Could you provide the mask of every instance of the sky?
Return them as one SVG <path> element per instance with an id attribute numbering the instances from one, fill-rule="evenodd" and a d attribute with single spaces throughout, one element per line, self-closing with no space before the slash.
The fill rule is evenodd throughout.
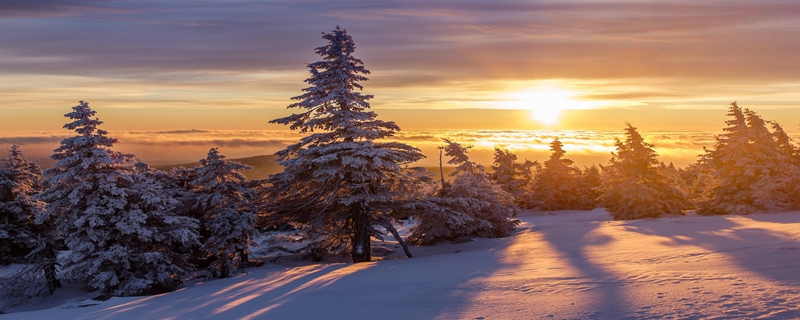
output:
<path id="1" fill-rule="evenodd" d="M 0 143 L 30 145 L 30 149 L 53 149 L 52 140 L 65 135 L 63 115 L 80 100 L 87 100 L 105 123 L 102 128 L 122 136 L 151 135 L 147 137 L 178 144 L 188 141 L 164 138 L 192 130 L 244 135 L 248 132 L 286 129 L 267 121 L 293 113 L 285 108 L 306 84 L 307 63 L 319 60 L 312 49 L 325 44 L 320 35 L 341 24 L 357 42 L 356 54 L 371 72 L 363 92 L 375 95 L 371 105 L 382 119 L 395 121 L 405 130 L 621 130 L 627 121 L 644 131 L 720 131 L 724 126 L 726 106 L 732 101 L 782 123 L 787 130 L 797 130 L 800 114 L 800 2 L 786 1 L 399 1 L 193 1 L 13 0 L 0 3 Z M 237 153 L 264 154 L 275 152 L 282 140 L 261 140 L 259 147 L 266 151 L 237 149 Z M 153 154 L 147 158 L 169 160 L 163 148 L 155 151 L 156 142 L 129 150 Z M 199 159 L 205 153 L 194 151 L 188 158 Z M 132 146 L 134 141 L 121 139 L 120 146 Z M 214 142 L 221 135 L 201 141 Z"/>

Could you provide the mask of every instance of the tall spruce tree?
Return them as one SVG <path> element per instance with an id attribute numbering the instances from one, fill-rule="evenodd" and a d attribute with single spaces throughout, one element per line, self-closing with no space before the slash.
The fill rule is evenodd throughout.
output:
<path id="1" fill-rule="evenodd" d="M 681 190 L 670 185 L 668 179 L 660 169 L 657 153 L 653 149 L 653 145 L 645 142 L 641 136 L 632 125 L 627 124 L 625 141 L 617 139 L 615 144 L 616 148 L 603 176 L 601 188 L 603 192 L 600 198 L 601 203 L 608 211 L 614 220 L 623 220 L 658 217 L 667 214 L 682 214 L 682 210 L 688 208 L 689 204 Z"/>
<path id="2" fill-rule="evenodd" d="M 75 131 L 77 135 L 63 140 L 51 158 L 58 162 L 44 173 L 50 186 L 39 197 L 47 203 L 46 209 L 36 219 L 37 223 L 53 220 L 71 252 L 63 262 L 62 281 L 87 281 L 90 287 L 103 290 L 106 295 L 127 296 L 169 291 L 181 283 L 181 276 L 189 270 L 183 257 L 171 249 L 176 246 L 193 244 L 197 241 L 196 220 L 173 214 L 177 201 L 167 197 L 162 185 L 137 173 L 133 156 L 114 151 L 110 148 L 118 141 L 108 136 L 106 131 L 98 129 L 101 122 L 86 102 L 80 101 L 66 117 L 73 121 L 63 127 Z"/>
<path id="3" fill-rule="evenodd" d="M 397 179 L 404 174 L 401 166 L 423 158 L 418 149 L 402 143 L 379 141 L 393 135 L 400 129 L 395 123 L 379 120 L 374 112 L 369 111 L 371 95 L 363 95 L 358 91 L 364 89 L 359 82 L 369 80 L 364 76 L 370 73 L 354 55 L 356 47 L 352 37 L 342 28 L 338 26 L 321 37 L 329 43 L 315 50 L 323 59 L 307 65 L 312 76 L 305 80 L 310 86 L 304 89 L 305 93 L 292 99 L 300 101 L 287 107 L 306 110 L 286 117 L 272 120 L 271 123 L 289 125 L 291 129 L 311 134 L 276 154 L 285 171 L 269 176 L 270 219 L 277 224 L 291 222 L 310 228 L 309 236 L 315 239 L 307 249 L 318 257 L 321 253 L 344 247 L 349 251 L 354 262 L 371 261 L 371 237 L 381 234 L 373 225 L 386 225 L 391 218 L 381 207 L 396 195 L 384 182 Z"/>

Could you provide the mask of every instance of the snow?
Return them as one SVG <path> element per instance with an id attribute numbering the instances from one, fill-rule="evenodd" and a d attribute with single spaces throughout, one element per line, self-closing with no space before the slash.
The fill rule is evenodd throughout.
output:
<path id="1" fill-rule="evenodd" d="M 319 264 L 287 258 L 223 279 L 204 282 L 196 281 L 175 292 L 155 296 L 115 298 L 106 301 L 74 300 L 43 310 L 5 314 L 2 319 L 377 319 L 495 319 L 580 318 L 584 319 L 663 318 L 800 318 L 800 212 L 753 214 L 746 216 L 678 216 L 646 220 L 611 221 L 604 208 L 590 211 L 559 211 L 552 214 L 522 211 L 519 217 L 522 223 L 510 238 L 480 239 L 461 244 L 443 243 L 428 247 L 411 247 L 414 258 L 402 258 L 402 252 L 392 253 L 381 261 L 354 264 L 336 262 Z M 36 306 L 24 306 L 27 311 Z"/>

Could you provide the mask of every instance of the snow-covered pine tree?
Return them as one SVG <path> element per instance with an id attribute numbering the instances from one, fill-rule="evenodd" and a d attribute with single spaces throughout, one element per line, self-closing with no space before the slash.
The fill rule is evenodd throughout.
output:
<path id="1" fill-rule="evenodd" d="M 632 125 L 627 124 L 625 141 L 616 140 L 616 148 L 602 178 L 601 188 L 603 192 L 600 198 L 601 203 L 615 220 L 623 220 L 658 217 L 667 214 L 681 214 L 689 205 L 682 191 L 670 185 L 667 178 L 659 168 L 658 154 L 653 149 L 653 145 L 645 142 L 641 136 Z"/>
<path id="2" fill-rule="evenodd" d="M 5 265 L 11 262 L 23 262 L 21 258 L 25 257 L 30 251 L 36 247 L 36 233 L 34 221 L 35 217 L 44 207 L 44 203 L 33 199 L 42 189 L 41 179 L 41 171 L 36 163 L 28 161 L 16 144 L 9 149 L 9 156 L 0 162 L 0 265 Z"/>
<path id="3" fill-rule="evenodd" d="M 482 165 L 469 160 L 467 153 L 470 148 L 443 138 L 446 145 L 443 149 L 446 155 L 452 158 L 447 163 L 458 167 L 452 174 L 453 178 L 452 183 L 444 183 L 439 191 L 434 195 L 406 203 L 404 207 L 407 211 L 413 213 L 418 222 L 411 230 L 408 240 L 413 243 L 424 244 L 433 244 L 441 240 L 466 241 L 474 237 L 494 238 L 507 236 L 511 234 L 517 221 L 508 219 L 512 212 L 513 198 L 489 177 Z"/>
<path id="4" fill-rule="evenodd" d="M 25 157 L 17 145 L 13 145 L 9 151 L 9 156 L 0 162 L 0 258 L 0 263 L 15 261 L 28 265 L 12 276 L 6 277 L 0 285 L 0 296 L 9 306 L 34 298 L 40 298 L 55 291 L 61 284 L 56 275 L 57 270 L 56 251 L 57 234 L 51 222 L 34 223 L 36 216 L 44 210 L 45 203 L 35 198 L 43 190 L 41 171 L 38 165 Z"/>
<path id="5" fill-rule="evenodd" d="M 270 206 L 270 219 L 277 225 L 288 222 L 298 224 L 309 228 L 309 236 L 316 240 L 306 248 L 318 257 L 320 253 L 344 247 L 349 250 L 354 262 L 371 261 L 371 236 L 380 234 L 373 225 L 386 225 L 390 217 L 384 212 L 374 209 L 392 200 L 395 194 L 384 182 L 399 179 L 404 174 L 401 166 L 418 160 L 424 157 L 417 148 L 401 143 L 379 141 L 392 136 L 400 129 L 395 123 L 379 120 L 374 112 L 367 111 L 372 95 L 363 95 L 358 91 L 364 88 L 358 82 L 369 80 L 364 76 L 369 73 L 361 60 L 354 57 L 355 43 L 346 30 L 338 26 L 321 37 L 329 43 L 314 50 L 323 60 L 309 64 L 311 77 L 305 80 L 310 86 L 304 89 L 305 94 L 291 98 L 300 101 L 287 107 L 307 110 L 270 122 L 287 125 L 293 130 L 311 134 L 276 154 L 285 171 L 267 178 L 272 185 L 268 197 L 272 202 Z"/>
<path id="6" fill-rule="evenodd" d="M 788 187 L 789 179 L 784 179 L 795 175 L 796 167 L 791 164 L 791 160 L 781 150 L 766 126 L 766 122 L 752 110 L 744 109 L 732 102 L 727 115 L 734 118 L 726 121 L 727 127 L 722 130 L 726 132 L 716 137 L 714 149 L 708 149 L 699 162 L 716 176 L 717 183 L 712 187 L 713 197 L 699 204 L 698 214 L 708 215 L 717 214 L 748 214 L 759 210 L 778 209 L 785 206 L 786 197 L 774 193 Z"/>
<path id="7" fill-rule="evenodd" d="M 202 249 L 207 256 L 217 258 L 211 267 L 216 277 L 225 278 L 229 276 L 233 266 L 244 268 L 248 266 L 249 260 L 249 245 L 255 244 L 251 239 L 256 220 L 255 209 L 257 197 L 253 190 L 245 186 L 246 179 L 240 171 L 252 169 L 252 167 L 230 160 L 218 152 L 217 148 L 211 148 L 205 159 L 201 159 L 198 166 L 193 168 L 194 176 L 189 185 L 195 196 L 195 204 L 193 209 L 202 214 L 199 218 L 203 236 Z"/>
<path id="8" fill-rule="evenodd" d="M 542 170 L 538 172 L 534 179 L 533 190 L 534 197 L 537 201 L 540 209 L 550 211 L 555 210 L 576 209 L 580 209 L 584 208 L 579 192 L 577 179 L 581 172 L 579 169 L 573 166 L 573 161 L 562 157 L 566 152 L 563 148 L 563 144 L 556 138 L 550 145 L 552 153 L 550 158 L 544 164 Z"/>
<path id="9" fill-rule="evenodd" d="M 524 163 L 516 163 L 517 156 L 507 150 L 502 150 L 496 147 L 494 155 L 494 161 L 492 167 L 491 179 L 500 186 L 505 191 L 514 197 L 516 205 L 520 207 L 530 207 L 533 202 L 530 196 L 531 192 L 530 187 L 532 183 L 532 168 L 540 166 L 536 161 L 532 162 L 526 159 Z"/>
<path id="10" fill-rule="evenodd" d="M 162 185 L 136 172 L 132 155 L 110 150 L 117 140 L 107 136 L 107 132 L 97 128 L 102 122 L 93 116 L 97 113 L 82 100 L 66 117 L 73 121 L 63 127 L 75 131 L 77 136 L 64 139 L 51 157 L 58 162 L 44 173 L 49 185 L 39 197 L 47 203 L 46 209 L 35 219 L 37 223 L 53 221 L 71 251 L 62 265 L 61 280 L 72 281 L 87 281 L 90 287 L 103 290 L 106 295 L 123 296 L 138 295 L 168 291 L 181 283 L 181 276 L 187 272 L 184 257 L 171 250 L 177 245 L 190 245 L 197 241 L 195 220 L 174 214 L 175 200 L 167 197 Z"/>

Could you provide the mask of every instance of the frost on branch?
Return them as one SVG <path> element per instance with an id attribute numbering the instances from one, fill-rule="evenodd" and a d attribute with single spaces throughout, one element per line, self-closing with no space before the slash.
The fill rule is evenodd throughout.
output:
<path id="1" fill-rule="evenodd" d="M 682 211 L 688 208 L 689 204 L 681 190 L 669 184 L 668 178 L 659 168 L 658 156 L 654 149 L 652 144 L 646 143 L 634 127 L 628 124 L 625 141 L 616 140 L 616 152 L 612 153 L 612 157 L 602 177 L 601 189 L 603 193 L 600 198 L 601 203 L 615 220 L 623 220 L 647 218 L 653 218 L 668 214 L 682 214 Z"/>
<path id="2" fill-rule="evenodd" d="M 514 198 L 516 206 L 530 208 L 537 206 L 536 205 L 532 188 L 533 178 L 533 169 L 540 168 L 539 162 L 526 160 L 522 163 L 516 163 L 517 156 L 507 150 L 495 149 L 494 160 L 492 167 L 491 179 Z"/>
<path id="3" fill-rule="evenodd" d="M 202 249 L 204 256 L 214 261 L 210 267 L 213 272 L 217 277 L 224 278 L 229 276 L 233 267 L 246 268 L 249 262 L 249 245 L 255 245 L 251 238 L 255 223 L 256 193 L 245 185 L 246 179 L 240 171 L 252 169 L 251 167 L 237 162 L 228 160 L 215 148 L 211 148 L 206 158 L 200 160 L 199 165 L 191 170 L 191 179 L 188 184 L 192 197 L 193 204 L 191 210 L 197 214 L 202 232 Z"/>
<path id="4" fill-rule="evenodd" d="M 443 182 L 441 187 L 436 194 L 405 204 L 404 208 L 420 222 L 411 229 L 410 242 L 420 244 L 433 244 L 442 240 L 459 241 L 467 241 L 474 237 L 494 238 L 508 236 L 513 232 L 516 220 L 510 220 L 513 206 L 513 197 L 490 179 L 483 166 L 469 160 L 467 154 L 469 147 L 444 139 L 446 144 L 444 148 L 445 154 L 451 158 L 447 163 L 458 167 L 451 175 L 453 179 L 452 183 Z"/>
<path id="5" fill-rule="evenodd" d="M 306 228 L 308 237 L 313 240 L 306 250 L 318 259 L 325 252 L 342 250 L 350 253 L 354 262 L 371 261 L 371 238 L 382 234 L 374 225 L 389 226 L 393 219 L 387 210 L 399 195 L 391 187 L 391 181 L 404 180 L 402 166 L 423 158 L 418 149 L 402 143 L 382 141 L 401 129 L 393 122 L 378 120 L 376 113 L 369 111 L 371 95 L 364 95 L 359 92 L 362 88 L 360 81 L 366 81 L 368 72 L 361 60 L 354 57 L 355 43 L 346 30 L 338 27 L 322 36 L 329 43 L 315 50 L 323 59 L 308 65 L 311 76 L 304 81 L 309 84 L 302 95 L 291 98 L 300 101 L 288 107 L 300 109 L 299 113 L 270 121 L 309 134 L 296 143 L 276 153 L 284 172 L 269 176 L 268 181 L 272 186 L 266 196 L 271 202 L 264 223 L 278 225 L 290 223 Z"/>
<path id="6" fill-rule="evenodd" d="M 12 262 L 23 263 L 27 266 L 15 274 L 0 279 L 0 294 L 7 307 L 33 299 L 37 299 L 53 293 L 62 283 L 56 278 L 57 266 L 55 247 L 57 239 L 57 235 L 51 221 L 35 223 L 36 216 L 41 213 L 45 206 L 44 202 L 35 198 L 43 190 L 41 171 L 36 163 L 29 161 L 22 153 L 18 146 L 14 145 L 10 148 L 8 158 L 0 160 L 0 265 Z"/>
<path id="7" fill-rule="evenodd" d="M 86 281 L 90 287 L 103 290 L 106 295 L 124 296 L 154 293 L 171 290 L 181 283 L 181 276 L 190 269 L 180 249 L 191 245 L 197 241 L 195 219 L 175 215 L 177 201 L 169 197 L 163 185 L 135 167 L 134 156 L 113 151 L 111 148 L 118 140 L 107 136 L 107 132 L 96 128 L 103 122 L 93 117 L 96 113 L 82 100 L 66 117 L 73 121 L 63 127 L 75 131 L 78 135 L 63 140 L 50 158 L 58 161 L 53 168 L 46 170 L 45 174 L 49 187 L 43 191 L 40 198 L 47 203 L 46 209 L 36 218 L 37 224 L 52 220 L 71 252 L 62 263 L 61 281 Z"/>
<path id="8" fill-rule="evenodd" d="M 727 127 L 722 129 L 726 132 L 716 137 L 715 149 L 707 149 L 699 164 L 700 168 L 709 172 L 715 179 L 715 184 L 709 187 L 712 195 L 699 204 L 698 213 L 706 215 L 719 214 L 746 214 L 761 210 L 778 210 L 798 203 L 798 171 L 796 150 L 780 125 L 772 121 L 774 133 L 770 132 L 765 121 L 752 110 L 743 109 L 734 102 L 729 107 L 728 115 L 733 118 L 726 121 Z"/>

